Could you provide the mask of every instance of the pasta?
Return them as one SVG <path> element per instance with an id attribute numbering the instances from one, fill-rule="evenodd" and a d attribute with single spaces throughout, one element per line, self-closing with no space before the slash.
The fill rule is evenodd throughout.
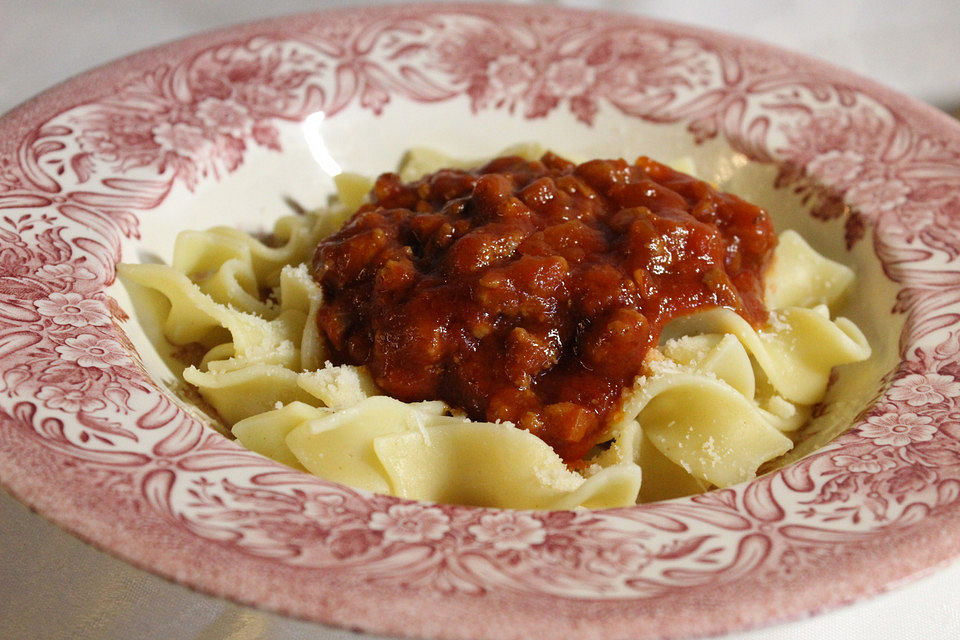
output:
<path id="1" fill-rule="evenodd" d="M 339 201 L 328 209 L 278 219 L 270 238 L 260 239 L 228 226 L 179 234 L 171 265 L 121 264 L 119 275 L 129 288 L 149 291 L 149 322 L 158 322 L 170 345 L 198 345 L 203 356 L 182 370 L 182 380 L 195 387 L 242 445 L 289 466 L 362 489 L 413 499 L 521 509 L 600 508 L 622 506 L 731 485 L 754 477 L 759 467 L 793 447 L 790 435 L 800 429 L 824 394 L 834 367 L 868 358 L 871 349 L 856 325 L 844 318 L 832 318 L 830 311 L 853 281 L 851 269 L 820 256 L 794 231 L 782 232 L 764 283 L 769 322 L 757 329 L 734 311 L 721 308 L 678 318 L 666 325 L 660 345 L 652 351 L 643 374 L 629 391 L 604 443 L 575 471 L 545 441 L 511 423 L 470 421 L 440 401 L 405 403 L 381 394 L 364 366 L 331 365 L 316 323 L 324 295 L 306 267 L 318 242 L 342 225 L 370 189 L 370 183 L 353 175 L 338 176 Z M 452 163 L 433 151 L 413 151 L 400 173 L 408 179 Z"/>

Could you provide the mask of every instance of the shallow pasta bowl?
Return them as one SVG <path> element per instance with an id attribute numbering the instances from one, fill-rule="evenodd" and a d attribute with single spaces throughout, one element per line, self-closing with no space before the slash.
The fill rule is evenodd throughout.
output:
<path id="1" fill-rule="evenodd" d="M 960 128 L 943 114 L 832 67 L 752 42 L 638 18 L 542 8 L 478 6 L 395 7 L 324 13 L 233 28 L 154 49 L 79 77 L 12 111 L 0 121 L 0 480 L 14 495 L 67 529 L 128 561 L 204 591 L 311 620 L 381 633 L 446 637 L 649 637 L 716 633 L 798 616 L 865 596 L 960 554 L 960 388 L 956 259 L 960 246 Z M 113 282 L 117 262 L 168 259 L 176 231 L 223 223 L 260 231 L 286 211 L 284 200 L 323 205 L 340 170 L 371 174 L 392 168 L 407 148 L 427 145 L 459 157 L 480 157 L 528 140 L 576 157 L 648 155 L 691 163 L 697 174 L 771 210 L 778 228 L 796 227 L 818 250 L 855 268 L 858 283 L 843 312 L 862 327 L 875 351 L 870 362 L 840 374 L 789 465 L 749 483 L 691 498 L 603 512 L 513 512 L 417 503 L 359 492 L 286 469 L 221 436 L 169 391 L 170 375 L 150 346 L 151 327 L 138 324 L 125 291 Z"/>

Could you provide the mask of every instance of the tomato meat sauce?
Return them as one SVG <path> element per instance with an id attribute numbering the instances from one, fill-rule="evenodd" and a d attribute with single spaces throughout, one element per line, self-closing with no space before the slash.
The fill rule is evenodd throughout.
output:
<path id="1" fill-rule="evenodd" d="M 609 438 L 609 426 L 617 419 L 625 390 L 632 386 L 665 324 L 675 317 L 717 307 L 731 308 L 757 327 L 765 321 L 762 276 L 777 240 L 766 211 L 643 156 L 632 165 L 623 160 L 595 160 L 576 165 L 549 152 L 538 161 L 502 156 L 475 170 L 444 169 L 407 184 L 391 172 L 378 177 L 368 202 L 337 233 L 317 245 L 312 271 L 325 296 L 317 321 L 336 363 L 366 365 L 383 392 L 403 401 L 441 399 L 476 420 L 509 421 L 545 440 L 574 468 L 595 445 Z"/>

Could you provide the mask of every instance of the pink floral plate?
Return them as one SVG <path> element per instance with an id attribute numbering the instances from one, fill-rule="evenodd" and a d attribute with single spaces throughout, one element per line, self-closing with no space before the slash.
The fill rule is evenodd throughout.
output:
<path id="1" fill-rule="evenodd" d="M 802 616 L 877 592 L 960 555 L 960 126 L 932 109 L 825 64 L 742 39 L 642 19 L 545 7 L 386 6 L 295 17 L 237 27 L 150 50 L 78 77 L 5 115 L 0 125 L 0 478 L 13 494 L 55 522 L 123 559 L 203 591 L 310 620 L 383 634 L 453 638 L 644 638 L 711 634 Z M 858 285 L 843 311 L 863 328 L 876 353 L 869 363 L 841 371 L 799 445 L 795 461 L 750 483 L 692 498 L 600 512 L 515 512 L 407 502 L 327 483 L 273 463 L 222 437 L 168 390 L 172 377 L 150 344 L 157 328 L 139 324 L 128 293 L 114 281 L 117 262 L 168 259 L 176 231 L 224 223 L 262 230 L 285 211 L 284 198 L 319 206 L 332 191 L 331 176 L 343 170 L 372 174 L 391 168 L 410 146 L 431 146 L 460 157 L 480 157 L 529 140 L 574 157 L 646 155 L 691 163 L 698 174 L 771 209 L 779 228 L 796 227 L 821 251 L 856 268 Z"/>

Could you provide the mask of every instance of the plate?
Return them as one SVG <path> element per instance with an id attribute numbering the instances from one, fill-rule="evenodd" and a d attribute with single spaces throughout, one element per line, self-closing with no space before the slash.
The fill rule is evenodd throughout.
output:
<path id="1" fill-rule="evenodd" d="M 960 380 L 956 257 L 960 248 L 960 127 L 941 113 L 836 68 L 754 42 L 640 18 L 543 7 L 464 5 L 384 7 L 324 13 L 241 26 L 150 50 L 75 78 L 0 119 L 0 481 L 16 496 L 68 530 L 130 562 L 205 592 L 319 622 L 383 634 L 453 638 L 652 637 L 718 633 L 801 616 L 872 594 L 960 554 Z M 223 438 L 168 390 L 170 378 L 113 272 L 117 262 L 168 259 L 177 230 L 223 224 L 263 230 L 285 210 L 284 199 L 321 205 L 332 191 L 331 175 L 343 170 L 372 174 L 391 168 L 410 146 L 427 145 L 461 156 L 486 156 L 518 141 L 536 141 L 569 155 L 685 158 L 700 175 L 770 209 L 779 228 L 796 227 L 821 251 L 856 268 L 858 285 L 844 311 L 862 327 L 877 353 L 869 365 L 844 372 L 797 451 L 805 457 L 751 483 L 687 499 L 601 512 L 515 512 L 415 503 L 360 492 L 287 470 Z"/>

